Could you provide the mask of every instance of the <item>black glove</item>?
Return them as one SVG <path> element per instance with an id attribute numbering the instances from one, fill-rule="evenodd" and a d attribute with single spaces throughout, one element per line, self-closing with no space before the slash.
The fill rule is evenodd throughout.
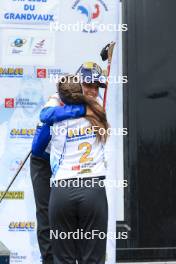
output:
<path id="1" fill-rule="evenodd" d="M 106 45 L 102 50 L 100 54 L 101 57 L 103 61 L 106 61 L 108 58 L 108 51 L 110 44 L 110 43 Z"/>

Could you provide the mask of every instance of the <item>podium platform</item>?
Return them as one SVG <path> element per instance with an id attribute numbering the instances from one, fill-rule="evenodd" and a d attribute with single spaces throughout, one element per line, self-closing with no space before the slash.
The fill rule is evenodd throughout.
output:
<path id="1" fill-rule="evenodd" d="M 0 243 L 0 264 L 10 264 L 10 252 L 1 241 Z"/>

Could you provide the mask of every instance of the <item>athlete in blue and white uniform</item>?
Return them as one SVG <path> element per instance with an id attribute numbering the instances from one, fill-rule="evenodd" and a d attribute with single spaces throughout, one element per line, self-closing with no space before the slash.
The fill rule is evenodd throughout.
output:
<path id="1" fill-rule="evenodd" d="M 67 106 L 62 104 L 62 107 L 59 100 L 58 94 L 54 94 L 54 95 L 50 97 L 47 103 L 41 112 L 40 117 L 42 119 L 43 115 L 47 121 L 48 119 L 48 124 L 38 125 L 36 131 L 33 141 L 32 146 L 32 154 L 30 158 L 30 166 L 31 176 L 33 187 L 36 205 L 37 227 L 37 236 L 43 264 L 53 264 L 53 255 L 51 247 L 51 242 L 49 238 L 49 229 L 48 210 L 48 206 L 50 194 L 50 178 L 52 174 L 51 172 L 49 160 L 50 158 L 50 141 L 51 137 L 50 130 L 50 126 L 55 122 L 61 121 L 65 119 L 80 117 L 85 115 L 85 109 L 84 105 L 72 105 Z"/>
<path id="2" fill-rule="evenodd" d="M 87 107 L 87 112 L 85 118 L 81 118 L 65 120 L 61 122 L 56 122 L 53 126 L 51 144 L 51 150 L 50 159 L 52 174 L 52 187 L 49 205 L 50 237 L 52 240 L 52 248 L 54 256 L 54 264 L 68 263 L 69 264 L 82 263 L 87 264 L 94 263 L 105 264 L 106 241 L 108 214 L 108 207 L 105 186 L 99 183 L 106 177 L 106 163 L 104 153 L 104 147 L 107 137 L 107 132 L 108 125 L 105 112 L 97 101 L 99 87 L 103 86 L 100 82 L 88 83 L 74 83 L 71 77 L 67 83 L 58 83 L 58 89 L 61 100 L 67 105 L 84 103 Z M 92 69 L 86 69 L 94 73 L 97 68 L 95 67 Z M 99 237 L 100 233 L 105 235 L 103 239 Z M 98 129 L 101 129 L 104 133 L 100 134 Z"/>
<path id="3" fill-rule="evenodd" d="M 92 128 L 89 121 L 84 118 L 75 119 L 65 120 L 61 122 L 53 124 L 53 128 L 50 160 L 52 171 L 52 180 L 55 181 L 65 179 L 75 178 L 80 177 L 94 177 L 106 174 L 106 170 L 103 144 L 97 144 L 95 132 L 96 128 Z"/>

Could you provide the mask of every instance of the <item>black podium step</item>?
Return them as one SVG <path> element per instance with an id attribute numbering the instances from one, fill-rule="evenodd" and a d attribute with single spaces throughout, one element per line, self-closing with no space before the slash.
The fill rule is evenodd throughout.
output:
<path id="1" fill-rule="evenodd" d="M 10 264 L 10 252 L 1 241 L 0 243 L 0 264 Z"/>

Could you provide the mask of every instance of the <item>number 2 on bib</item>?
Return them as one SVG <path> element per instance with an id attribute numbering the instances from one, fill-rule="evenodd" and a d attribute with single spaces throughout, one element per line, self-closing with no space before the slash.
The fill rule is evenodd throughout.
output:
<path id="1" fill-rule="evenodd" d="M 84 142 L 80 144 L 79 143 L 78 150 L 83 150 L 81 149 L 86 148 L 86 150 L 82 155 L 79 162 L 82 163 L 89 162 L 93 160 L 93 159 L 92 157 L 88 157 L 90 154 L 92 149 L 92 145 L 91 144 L 87 142 Z"/>

